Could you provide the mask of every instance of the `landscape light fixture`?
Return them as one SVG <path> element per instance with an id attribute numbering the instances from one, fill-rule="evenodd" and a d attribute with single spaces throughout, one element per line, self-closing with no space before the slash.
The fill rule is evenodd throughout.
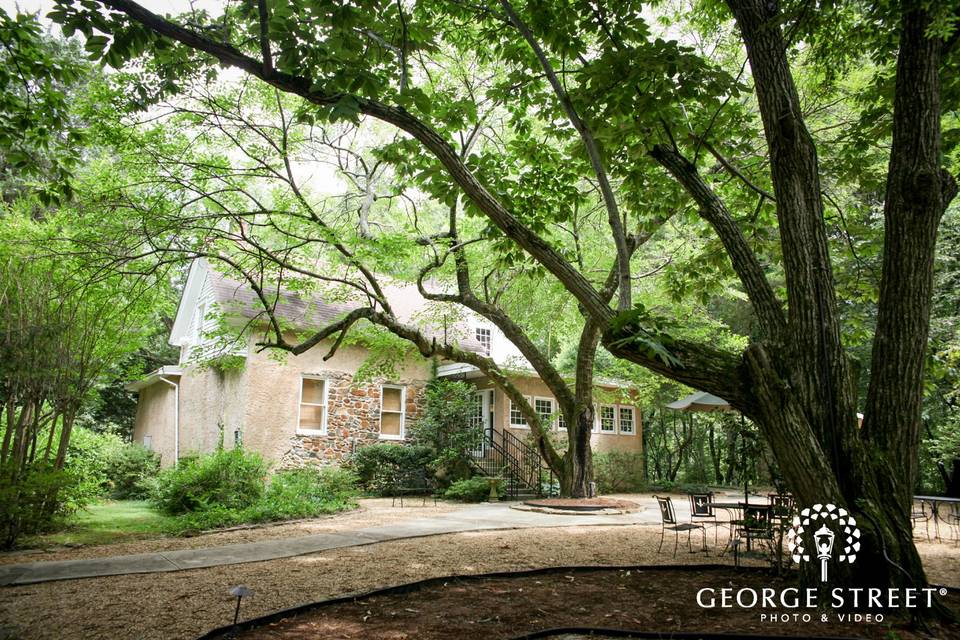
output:
<path id="1" fill-rule="evenodd" d="M 243 585 L 239 585 L 230 589 L 229 594 L 237 598 L 235 613 L 233 621 L 233 625 L 237 625 L 239 614 L 242 598 L 245 596 L 252 595 L 254 591 Z"/>

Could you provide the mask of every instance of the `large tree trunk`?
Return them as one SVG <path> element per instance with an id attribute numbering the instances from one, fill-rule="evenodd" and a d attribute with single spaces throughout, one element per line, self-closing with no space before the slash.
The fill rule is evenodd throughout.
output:
<path id="1" fill-rule="evenodd" d="M 575 373 L 573 406 L 562 407 L 568 427 L 568 449 L 564 456 L 564 467 L 561 479 L 561 495 L 577 498 L 588 496 L 593 478 L 592 454 L 590 442 L 594 423 L 593 392 L 593 372 L 596 354 L 600 339 L 597 322 L 586 317 L 578 345 Z"/>
<path id="2" fill-rule="evenodd" d="M 563 472 L 560 477 L 561 495 L 565 497 L 580 498 L 589 496 L 589 488 L 593 478 L 592 452 L 590 442 L 593 423 L 593 409 L 591 404 L 582 405 L 578 404 L 575 427 L 568 422 L 568 448 L 563 461 Z"/>
<path id="3" fill-rule="evenodd" d="M 919 9 L 905 12 L 901 36 L 901 53 L 898 59 L 892 150 L 889 163 L 884 211 L 885 223 L 883 266 L 876 330 L 872 351 L 871 376 L 867 394 L 863 435 L 888 457 L 893 473 L 884 475 L 901 479 L 896 485 L 887 487 L 902 505 L 908 505 L 917 475 L 917 456 L 903 454 L 917 452 L 921 427 L 921 402 L 933 283 L 933 265 L 937 233 L 941 217 L 957 190 L 955 180 L 940 166 L 940 127 L 939 72 L 942 41 L 925 37 L 931 17 Z"/>

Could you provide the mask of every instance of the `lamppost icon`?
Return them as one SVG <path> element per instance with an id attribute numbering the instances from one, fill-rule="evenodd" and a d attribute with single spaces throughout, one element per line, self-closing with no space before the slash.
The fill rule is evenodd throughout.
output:
<path id="1" fill-rule="evenodd" d="M 831 558 L 835 535 L 834 532 L 827 528 L 826 525 L 822 525 L 814 534 L 815 544 L 818 552 L 817 556 L 821 563 L 821 582 L 827 582 L 827 572 L 828 562 Z"/>
<path id="2" fill-rule="evenodd" d="M 795 563 L 811 562 L 815 556 L 821 563 L 821 581 L 827 582 L 827 566 L 832 554 L 836 535 L 840 536 L 838 543 L 838 563 L 853 563 L 861 547 L 860 539 L 861 535 L 854 517 L 843 508 L 829 503 L 815 505 L 803 509 L 793 517 L 791 526 L 787 533 L 788 548 Z M 804 541 L 806 535 L 809 542 L 810 534 L 818 522 L 822 525 L 812 535 L 814 548 L 808 551 Z M 831 523 L 831 529 L 826 526 L 827 522 Z"/>

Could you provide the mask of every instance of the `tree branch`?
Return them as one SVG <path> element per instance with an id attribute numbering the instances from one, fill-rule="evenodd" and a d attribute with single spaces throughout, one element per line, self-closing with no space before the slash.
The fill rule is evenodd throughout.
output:
<path id="1" fill-rule="evenodd" d="M 761 265 L 738 226 L 721 200 L 701 178 L 693 165 L 677 152 L 664 145 L 655 145 L 649 155 L 677 179 L 698 205 L 702 217 L 714 228 L 730 257 L 733 267 L 752 303 L 765 334 L 775 340 L 781 338 L 785 328 L 785 320 L 781 305 L 764 273 Z"/>
<path id="2" fill-rule="evenodd" d="M 618 304 L 619 310 L 624 311 L 631 307 L 630 257 L 627 245 L 627 240 L 616 197 L 610 184 L 597 143 L 592 131 L 579 115 L 568 94 L 559 79 L 549 59 L 529 28 L 514 10 L 509 0 L 501 0 L 501 4 L 509 20 L 521 34 L 533 51 L 570 122 L 581 137 L 592 167 L 597 178 L 601 193 L 608 215 L 608 223 L 612 232 L 617 252 L 619 279 L 618 286 L 620 293 Z"/>
<path id="3" fill-rule="evenodd" d="M 272 73 L 273 69 L 273 64 L 269 36 L 269 15 L 266 0 L 258 0 L 258 6 L 260 33 L 260 47 L 263 60 L 263 72 L 268 75 Z"/>
<path id="4" fill-rule="evenodd" d="M 330 93 L 314 87 L 310 79 L 277 71 L 267 74 L 260 63 L 227 44 L 218 43 L 200 34 L 164 19 L 131 0 L 102 0 L 105 5 L 128 16 L 157 34 L 211 55 L 223 64 L 238 68 L 285 92 L 298 95 L 316 105 L 333 105 L 348 97 L 355 102 L 360 112 L 402 129 L 416 139 L 441 162 L 451 177 L 482 212 L 506 235 L 512 239 L 562 282 L 592 316 L 605 323 L 614 317 L 613 309 L 603 302 L 589 281 L 536 233 L 521 223 L 470 171 L 447 141 L 433 129 L 401 107 L 396 107 L 363 97 L 337 93 Z"/>
<path id="5" fill-rule="evenodd" d="M 698 136 L 694 136 L 697 143 L 707 149 L 722 166 L 732 175 L 737 178 L 746 186 L 762 197 L 767 199 L 772 202 L 776 202 L 775 198 L 772 194 L 758 186 L 749 179 L 735 167 L 706 140 Z"/>

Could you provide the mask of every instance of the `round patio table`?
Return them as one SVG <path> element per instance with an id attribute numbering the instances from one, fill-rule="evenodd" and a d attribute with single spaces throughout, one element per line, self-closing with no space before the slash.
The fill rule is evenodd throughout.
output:
<path id="1" fill-rule="evenodd" d="M 743 501 L 731 502 L 717 502 L 713 501 L 710 503 L 711 507 L 725 510 L 728 516 L 729 528 L 729 536 L 727 545 L 721 555 L 725 554 L 731 545 L 733 538 L 733 532 L 734 524 L 742 521 L 742 513 L 741 513 Z M 749 502 L 750 505 L 764 506 L 766 502 Z"/>
<path id="2" fill-rule="evenodd" d="M 939 529 L 939 523 L 941 519 L 939 511 L 940 504 L 956 505 L 960 505 L 960 498 L 942 496 L 916 495 L 912 498 L 922 503 L 926 502 L 930 504 L 931 508 L 931 513 L 933 517 L 935 530 L 935 536 L 937 540 L 941 540 Z M 960 526 L 960 520 L 957 525 Z"/>

